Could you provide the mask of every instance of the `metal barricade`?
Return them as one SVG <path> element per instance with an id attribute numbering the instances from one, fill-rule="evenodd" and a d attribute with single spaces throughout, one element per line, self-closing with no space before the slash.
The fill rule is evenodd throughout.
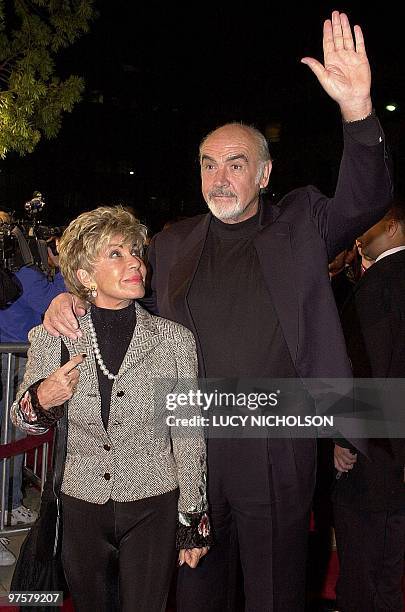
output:
<path id="1" fill-rule="evenodd" d="M 10 442 L 10 433 L 13 426 L 9 418 L 11 406 L 14 400 L 15 386 L 14 374 L 16 356 L 25 356 L 29 345 L 25 343 L 0 343 L 0 355 L 7 355 L 6 364 L 6 375 L 2 372 L 3 387 L 2 391 L 3 407 L 3 415 L 1 421 L 1 446 L 2 454 L 0 476 L 0 535 L 29 531 L 30 526 L 18 527 L 6 527 L 5 514 L 7 509 L 6 490 L 7 466 L 13 456 L 24 454 L 24 471 L 31 481 L 39 487 L 42 494 L 46 476 L 49 450 L 49 442 L 53 433 L 36 436 L 30 436 L 14 442 Z M 34 450 L 34 460 L 32 470 L 27 464 L 27 450 Z M 38 470 L 38 455 L 42 452 L 40 470 Z M 9 491 L 12 484 L 12 476 L 10 470 Z M 1 357 L 3 367 L 5 360 Z"/>

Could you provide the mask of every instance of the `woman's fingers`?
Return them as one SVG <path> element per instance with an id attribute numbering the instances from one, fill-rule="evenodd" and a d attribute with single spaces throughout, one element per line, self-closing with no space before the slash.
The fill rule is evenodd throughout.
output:
<path id="1" fill-rule="evenodd" d="M 47 377 L 38 388 L 37 393 L 39 402 L 44 409 L 48 409 L 61 404 L 70 399 L 75 391 L 79 381 L 80 373 L 76 367 L 86 359 L 86 354 L 78 354 L 73 357 L 65 364 Z"/>
<path id="2" fill-rule="evenodd" d="M 179 552 L 178 561 L 178 565 L 180 566 L 184 564 L 185 562 L 185 549 L 181 549 Z"/>
<path id="3" fill-rule="evenodd" d="M 73 372 L 74 371 L 78 372 L 77 371 L 77 366 L 85 360 L 86 356 L 86 354 L 76 354 L 58 370 L 64 374 L 68 374 Z"/>

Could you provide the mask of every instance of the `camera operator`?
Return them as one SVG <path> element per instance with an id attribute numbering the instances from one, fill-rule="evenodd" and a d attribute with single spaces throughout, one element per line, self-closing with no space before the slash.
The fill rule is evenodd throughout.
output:
<path id="1" fill-rule="evenodd" d="M 56 270 L 52 282 L 36 265 L 24 265 L 14 272 L 13 277 L 20 287 L 21 295 L 12 303 L 5 308 L 0 310 L 0 343 L 28 343 L 28 332 L 42 322 L 42 316 L 55 296 L 66 291 L 63 279 L 57 267 L 57 256 L 48 248 L 48 255 L 54 263 Z M 8 522 L 12 525 L 33 523 L 37 517 L 37 513 L 24 506 L 22 497 L 22 475 L 23 455 L 18 455 L 12 459 L 12 492 L 8 490 L 9 475 L 6 482 L 6 500 L 9 499 L 9 510 L 11 504 L 11 514 L 7 512 Z M 14 369 L 12 375 L 14 395 L 23 376 L 27 358 L 15 354 Z M 7 369 L 7 355 L 3 353 L 1 363 L 0 416 L 0 424 L 6 412 L 3 399 L 6 381 Z M 11 565 L 15 560 L 14 556 L 0 541 L 0 565 Z M 10 223 L 10 217 L 6 211 L 0 209 L 0 223 Z M 12 441 L 24 436 L 21 431 L 10 427 Z"/>
<path id="2" fill-rule="evenodd" d="M 5 307 L 19 297 L 20 293 L 19 287 L 15 279 L 6 268 L 2 267 L 0 262 L 0 309 Z M 9 219 L 9 214 L 5 211 L 0 210 L 0 224 L 5 222 L 7 223 Z"/>
<path id="3" fill-rule="evenodd" d="M 50 275 L 52 280 L 59 271 L 59 262 L 58 249 L 59 241 L 63 232 L 59 235 L 54 235 L 46 241 L 47 245 L 48 253 L 48 266 L 50 271 Z"/>

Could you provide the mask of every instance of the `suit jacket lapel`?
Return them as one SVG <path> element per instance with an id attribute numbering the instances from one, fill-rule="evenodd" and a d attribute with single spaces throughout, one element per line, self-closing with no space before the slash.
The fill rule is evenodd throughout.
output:
<path id="1" fill-rule="evenodd" d="M 187 299 L 189 291 L 197 269 L 203 250 L 207 236 L 212 214 L 208 213 L 201 220 L 192 230 L 182 245 L 182 254 L 171 271 L 168 280 L 168 294 L 170 302 L 170 312 L 173 312 L 173 319 L 183 324 L 187 327 L 195 332 L 195 329 Z"/>
<path id="2" fill-rule="evenodd" d="M 280 322 L 291 357 L 294 363 L 296 362 L 298 347 L 299 318 L 298 297 L 295 282 L 295 270 L 290 237 L 290 227 L 288 223 L 278 222 L 266 227 L 259 232 L 254 241 L 262 272 Z"/>

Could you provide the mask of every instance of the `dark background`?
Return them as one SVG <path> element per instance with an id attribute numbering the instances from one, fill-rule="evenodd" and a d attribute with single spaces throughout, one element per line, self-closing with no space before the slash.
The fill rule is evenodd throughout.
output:
<path id="1" fill-rule="evenodd" d="M 305 54 L 322 59 L 322 23 L 334 8 L 347 12 L 352 23 L 362 25 L 373 73 L 373 101 L 389 140 L 394 161 L 395 183 L 398 192 L 404 193 L 405 181 L 402 175 L 405 161 L 404 128 L 405 91 L 404 34 L 400 10 L 387 3 L 384 9 L 359 2 L 334 3 L 244 2 L 189 3 L 187 9 L 174 2 L 136 2 L 132 0 L 98 0 L 99 17 L 91 24 L 91 31 L 58 57 L 57 67 L 60 74 L 76 73 L 86 78 L 86 93 L 71 115 L 64 116 L 62 131 L 54 141 L 42 141 L 34 153 L 23 158 L 10 154 L 0 165 L 0 202 L 21 214 L 23 204 L 37 188 L 44 194 L 47 204 L 42 220 L 52 224 L 64 224 L 82 211 L 100 204 L 122 203 L 133 206 L 143 221 L 155 232 L 168 220 L 180 215 L 191 215 L 206 210 L 200 194 L 197 152 L 199 142 L 206 132 L 227 121 L 240 120 L 254 124 L 269 137 L 274 163 L 270 192 L 277 199 L 291 189 L 311 182 L 329 194 L 333 193 L 341 150 L 341 128 L 338 108 L 323 91 L 309 68 L 299 63 Z M 393 102 L 399 106 L 393 114 L 385 110 L 385 105 Z"/>

